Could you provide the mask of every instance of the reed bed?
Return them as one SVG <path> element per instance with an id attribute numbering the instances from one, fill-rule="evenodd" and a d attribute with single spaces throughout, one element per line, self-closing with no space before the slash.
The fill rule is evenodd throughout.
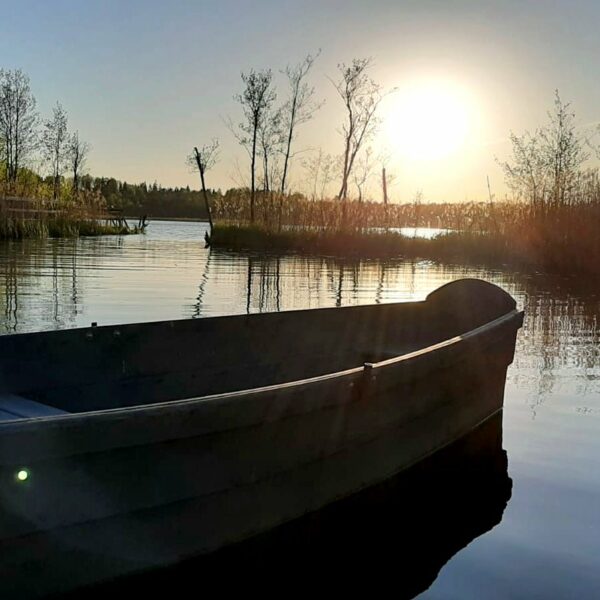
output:
<path id="1" fill-rule="evenodd" d="M 346 256 L 379 257 L 409 257 L 480 264 L 561 273 L 600 273 L 600 185 L 597 171 L 585 173 L 568 191 L 542 190 L 534 200 L 522 197 L 512 201 L 432 204 L 417 203 L 384 205 L 379 203 L 331 200 L 311 201 L 301 197 L 286 197 L 263 194 L 257 197 L 255 208 L 256 222 L 249 224 L 249 200 L 244 195 L 216 200 L 213 207 L 216 223 L 211 242 L 214 246 L 262 251 L 293 252 Z M 450 230 L 431 239 L 402 235 L 398 230 L 406 227 L 431 227 Z"/>
<path id="2" fill-rule="evenodd" d="M 91 220 L 75 220 L 68 218 L 56 218 L 44 220 L 27 220 L 10 218 L 4 219 L 0 218 L 0 240 L 14 240 L 30 238 L 37 238 L 80 237 L 106 235 L 136 234 L 142 232 L 138 227 L 128 228 Z"/>
<path id="3" fill-rule="evenodd" d="M 139 227 L 130 228 L 120 223 L 111 222 L 103 204 L 96 196 L 82 196 L 76 199 L 56 201 L 47 197 L 27 198 L 13 195 L 0 198 L 0 239 L 13 239 L 59 237 L 70 237 L 140 233 L 143 229 Z"/>
<path id="4" fill-rule="evenodd" d="M 341 201 L 337 200 L 309 200 L 301 196 L 283 197 L 277 195 L 257 194 L 255 209 L 256 218 L 254 224 L 266 230 L 277 231 L 291 227 L 297 230 L 353 231 L 362 232 L 373 229 L 389 229 L 407 227 L 426 227 L 468 231 L 494 231 L 508 223 L 521 220 L 527 211 L 525 204 L 510 202 L 488 203 L 480 202 L 448 203 L 423 203 L 385 204 L 374 202 Z M 250 202 L 247 194 L 221 196 L 212 200 L 213 216 L 216 222 L 246 226 L 250 220 Z"/>

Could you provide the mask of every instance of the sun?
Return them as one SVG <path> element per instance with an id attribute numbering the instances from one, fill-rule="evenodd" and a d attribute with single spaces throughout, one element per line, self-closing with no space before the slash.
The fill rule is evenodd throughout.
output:
<path id="1" fill-rule="evenodd" d="M 473 101 L 465 89 L 452 82 L 440 80 L 414 82 L 399 89 L 390 101 L 387 116 L 385 120 L 385 130 L 388 145 L 395 149 L 402 157 L 417 161 L 432 161 L 444 159 L 459 152 L 466 144 L 474 126 L 475 110 Z"/>

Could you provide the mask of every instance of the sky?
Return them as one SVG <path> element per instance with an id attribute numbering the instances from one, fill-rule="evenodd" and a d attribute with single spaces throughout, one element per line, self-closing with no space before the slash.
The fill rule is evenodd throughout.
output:
<path id="1" fill-rule="evenodd" d="M 387 90 L 396 89 L 382 102 L 380 131 L 371 144 L 374 156 L 388 155 L 387 171 L 395 177 L 391 192 L 392 201 L 411 201 L 419 191 L 425 201 L 485 200 L 488 196 L 487 177 L 497 198 L 506 193 L 499 163 L 510 155 L 509 133 L 535 129 L 544 123 L 557 88 L 565 101 L 570 101 L 582 133 L 600 122 L 599 34 L 600 4 L 598 0 L 529 1 L 393 0 L 250 1 L 152 0 L 71 0 L 0 2 L 0 68 L 19 68 L 28 73 L 41 116 L 48 116 L 56 100 L 61 102 L 69 114 L 69 125 L 93 146 L 87 169 L 95 176 L 110 176 L 130 182 L 156 181 L 163 185 L 198 187 L 198 175 L 190 171 L 185 159 L 193 147 L 218 138 L 221 144 L 220 161 L 208 175 L 208 186 L 225 189 L 248 182 L 248 158 L 224 123 L 227 117 L 238 123 L 241 112 L 233 97 L 243 89 L 240 74 L 251 69 L 273 68 L 280 102 L 285 99 L 285 82 L 279 71 L 322 49 L 309 79 L 325 106 L 299 132 L 291 178 L 292 189 L 307 190 L 308 176 L 301 163 L 320 150 L 334 155 L 342 152 L 343 108 L 330 79 L 336 79 L 337 65 L 357 57 L 373 57 L 372 77 Z M 379 178 L 375 173 L 370 181 L 369 193 L 377 200 Z"/>

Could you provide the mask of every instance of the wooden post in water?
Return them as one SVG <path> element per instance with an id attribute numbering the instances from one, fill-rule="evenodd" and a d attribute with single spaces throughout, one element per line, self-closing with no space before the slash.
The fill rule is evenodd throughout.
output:
<path id="1" fill-rule="evenodd" d="M 386 206 L 388 203 L 387 187 L 386 170 L 384 166 L 382 169 L 382 181 L 383 197 L 383 201 Z"/>
<path id="2" fill-rule="evenodd" d="M 205 181 L 204 174 L 206 162 L 207 161 L 203 162 L 200 154 L 197 148 L 198 147 L 194 147 L 194 152 L 195 158 L 199 171 L 201 180 L 202 190 L 204 200 L 209 222 L 210 235 L 212 238 L 213 230 L 213 223 L 211 211 L 208 197 L 205 185 Z"/>

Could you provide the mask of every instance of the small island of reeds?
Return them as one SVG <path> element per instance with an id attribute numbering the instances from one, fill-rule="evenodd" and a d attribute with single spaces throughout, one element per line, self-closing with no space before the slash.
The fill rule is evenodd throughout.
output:
<path id="1" fill-rule="evenodd" d="M 145 223 L 139 223 L 131 227 L 121 215 L 109 210 L 101 197 L 94 195 L 82 194 L 74 198 L 61 198 L 57 199 L 47 198 L 42 195 L 22 196 L 0 194 L 0 240 L 31 238 L 64 237 L 134 234 L 144 231 Z"/>
<path id="2" fill-rule="evenodd" d="M 416 202 L 403 204 L 331 200 L 308 200 L 304 198 L 286 198 L 280 202 L 274 197 L 257 194 L 254 223 L 249 218 L 249 202 L 239 196 L 235 204 L 229 204 L 223 199 L 214 200 L 215 223 L 210 242 L 212 246 L 232 250 L 312 254 L 346 257 L 381 258 L 417 258 L 552 272 L 600 273 L 600 180 L 596 171 L 582 174 L 564 202 L 557 202 L 551 195 L 536 202 L 519 201 L 425 204 Z M 420 228 L 429 228 L 434 231 L 428 236 L 420 235 Z"/>

